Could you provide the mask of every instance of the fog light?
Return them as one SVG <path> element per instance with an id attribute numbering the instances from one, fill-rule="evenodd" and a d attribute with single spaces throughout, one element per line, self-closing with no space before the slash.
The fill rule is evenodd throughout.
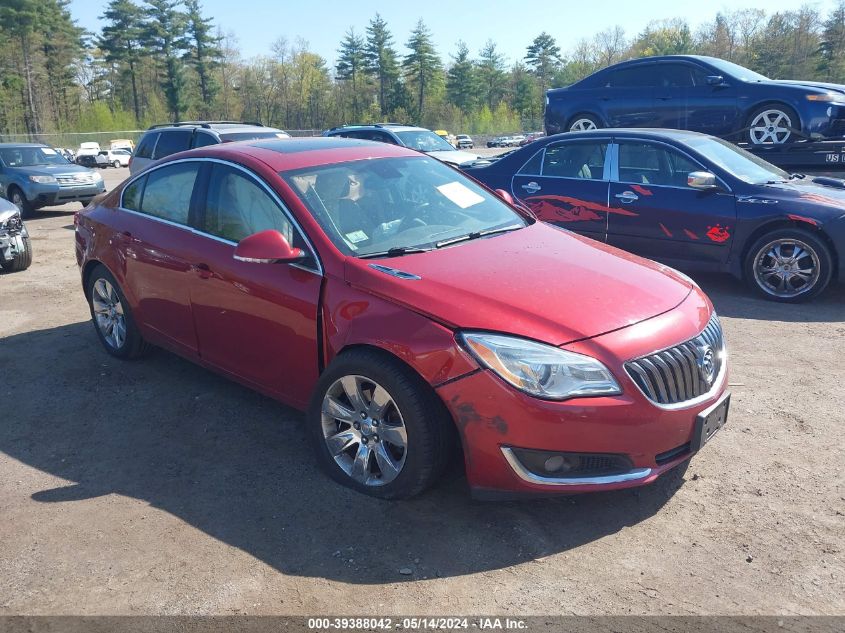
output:
<path id="1" fill-rule="evenodd" d="M 548 472 L 554 472 L 560 469 L 564 465 L 565 461 L 563 457 L 559 455 L 555 455 L 547 459 L 544 464 L 545 470 Z"/>
<path id="2" fill-rule="evenodd" d="M 613 474 L 622 472 L 626 472 L 632 468 L 631 462 L 625 455 L 609 454 L 577 453 L 557 452 L 516 448 L 510 448 L 523 467 L 534 474 L 542 476 L 558 476 L 574 477 Z"/>

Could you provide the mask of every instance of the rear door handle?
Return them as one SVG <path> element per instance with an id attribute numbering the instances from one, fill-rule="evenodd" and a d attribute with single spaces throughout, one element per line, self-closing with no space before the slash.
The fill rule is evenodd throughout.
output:
<path id="1" fill-rule="evenodd" d="M 615 195 L 615 198 L 619 199 L 623 204 L 628 204 L 634 202 L 640 198 L 634 192 L 630 191 L 626 191 Z"/>
<path id="2" fill-rule="evenodd" d="M 126 244 L 130 244 L 137 241 L 133 236 L 131 232 L 127 231 L 124 231 L 117 234 L 116 237 L 117 241 Z"/>
<path id="3" fill-rule="evenodd" d="M 191 266 L 197 273 L 200 278 L 204 279 L 208 279 L 212 277 L 213 273 L 211 269 L 207 264 L 203 263 L 198 263 Z"/>
<path id="4" fill-rule="evenodd" d="M 529 193 L 535 193 L 541 189 L 541 185 L 533 181 L 526 184 L 520 187 Z"/>
<path id="5" fill-rule="evenodd" d="M 674 97 L 668 96 L 660 96 L 656 99 L 663 101 L 671 100 Z"/>

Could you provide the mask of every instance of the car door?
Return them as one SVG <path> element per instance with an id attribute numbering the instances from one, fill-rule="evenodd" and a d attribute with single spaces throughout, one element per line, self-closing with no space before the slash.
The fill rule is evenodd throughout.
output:
<path id="1" fill-rule="evenodd" d="M 281 398 L 291 404 L 302 406 L 318 375 L 317 318 L 322 275 L 314 252 L 277 195 L 262 181 L 244 168 L 220 162 L 208 162 L 207 192 L 197 228 L 199 240 L 195 275 L 191 288 L 191 301 L 196 327 L 200 357 L 208 363 Z M 279 230 L 294 246 L 302 248 L 310 255 L 299 263 L 262 264 L 237 261 L 232 257 L 238 242 L 245 237 L 266 229 Z"/>
<path id="2" fill-rule="evenodd" d="M 653 64 L 640 64 L 619 69 L 609 74 L 607 86 L 597 91 L 599 101 L 609 127 L 657 127 L 658 119 L 654 107 L 654 88 L 656 81 Z"/>
<path id="3" fill-rule="evenodd" d="M 197 343 L 191 309 L 189 292 L 194 273 L 188 253 L 192 236 L 190 227 L 192 210 L 196 203 L 194 196 L 200 163 L 193 161 L 181 161 L 154 168 L 128 185 L 122 193 L 121 208 L 125 211 L 115 218 L 115 246 L 119 259 L 125 267 L 126 292 L 135 298 L 135 316 L 148 337 L 187 356 L 196 356 Z"/>
<path id="4" fill-rule="evenodd" d="M 716 84 L 710 84 L 707 77 L 712 76 L 702 67 L 688 63 L 672 62 L 655 65 L 657 84 L 655 91 L 655 111 L 657 115 L 659 127 L 691 130 L 718 136 L 727 135 L 736 128 L 739 115 L 736 89 L 723 81 Z"/>
<path id="5" fill-rule="evenodd" d="M 608 243 L 646 257 L 691 268 L 718 270 L 727 260 L 733 241 L 732 236 L 736 221 L 735 197 L 723 183 L 720 189 L 700 190 L 687 186 L 687 175 L 693 171 L 707 171 L 706 167 L 676 148 L 656 141 L 632 139 L 619 139 L 612 149 L 615 155 L 613 180 L 610 184 L 610 212 L 608 224 Z"/>
<path id="6" fill-rule="evenodd" d="M 607 159 L 610 137 L 552 142 L 534 154 L 513 177 L 511 184 L 511 194 L 529 207 L 540 220 L 565 227 L 570 230 L 600 240 L 605 240 L 607 226 L 609 163 Z"/>

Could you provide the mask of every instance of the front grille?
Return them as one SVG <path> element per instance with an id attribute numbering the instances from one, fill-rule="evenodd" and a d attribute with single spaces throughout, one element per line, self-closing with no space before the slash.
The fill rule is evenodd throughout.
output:
<path id="1" fill-rule="evenodd" d="M 94 178 L 92 174 L 76 174 L 74 175 L 61 175 L 56 177 L 60 187 L 73 187 L 83 185 L 94 184 Z"/>
<path id="2" fill-rule="evenodd" d="M 651 401 L 661 405 L 672 405 L 692 400 L 707 393 L 721 372 L 724 361 L 724 345 L 722 327 L 715 312 L 704 330 L 696 337 L 673 347 L 626 363 L 625 368 L 631 378 Z M 708 356 L 712 367 L 712 371 L 706 371 L 711 366 L 708 362 Z"/>
<path id="3" fill-rule="evenodd" d="M 833 119 L 830 123 L 830 130 L 832 134 L 845 134 L 845 119 Z"/>

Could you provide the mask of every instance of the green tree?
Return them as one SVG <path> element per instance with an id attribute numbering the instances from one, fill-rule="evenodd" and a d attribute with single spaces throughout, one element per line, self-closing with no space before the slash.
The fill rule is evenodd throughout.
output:
<path id="1" fill-rule="evenodd" d="M 398 82 L 400 74 L 396 51 L 393 45 L 393 37 L 388 28 L 386 21 L 377 13 L 367 26 L 367 38 L 365 52 L 368 70 L 377 80 L 378 88 L 380 113 L 382 117 L 402 105 L 401 87 Z"/>
<path id="2" fill-rule="evenodd" d="M 219 66 L 222 54 L 220 47 L 220 39 L 212 33 L 212 19 L 203 17 L 202 10 L 199 0 L 185 0 L 187 31 L 189 46 L 186 58 L 195 71 L 199 81 L 199 91 L 201 102 L 200 112 L 203 118 L 208 118 L 214 100 L 219 91 L 219 85 L 215 78 L 214 73 Z"/>
<path id="3" fill-rule="evenodd" d="M 0 7 L 0 24 L 19 48 L 20 52 L 18 71 L 22 78 L 21 86 L 25 125 L 28 133 L 36 134 L 41 132 L 41 124 L 40 113 L 35 90 L 36 71 L 33 56 L 33 46 L 32 41 L 42 24 L 42 11 L 45 7 L 45 3 L 41 0 L 5 0 Z"/>
<path id="4" fill-rule="evenodd" d="M 477 70 L 480 92 L 484 103 L 492 111 L 501 100 L 507 89 L 507 80 L 505 58 L 498 52 L 494 41 L 488 40 L 480 52 Z"/>
<path id="5" fill-rule="evenodd" d="M 365 47 L 366 43 L 363 37 L 355 33 L 354 29 L 350 28 L 346 33 L 338 51 L 339 56 L 336 65 L 336 75 L 338 79 L 350 82 L 352 93 L 352 108 L 353 120 L 357 121 L 361 120 L 361 107 L 359 97 L 367 66 L 367 60 Z"/>
<path id="6" fill-rule="evenodd" d="M 560 48 L 553 37 L 545 32 L 541 32 L 527 49 L 525 60 L 531 71 L 538 79 L 541 94 L 545 94 L 550 78 L 558 70 L 562 63 Z"/>
<path id="7" fill-rule="evenodd" d="M 178 9 L 179 0 L 147 0 L 147 19 L 145 23 L 145 40 L 147 45 L 155 55 L 161 68 L 160 83 L 166 99 L 168 109 L 174 121 L 180 120 L 187 107 L 186 100 L 186 84 L 181 59 L 182 53 L 189 47 L 186 38 L 187 20 L 185 14 Z"/>
<path id="8" fill-rule="evenodd" d="M 651 22 L 632 44 L 632 52 L 637 56 L 674 55 L 694 53 L 695 44 L 692 34 L 686 21 L 679 19 L 657 21 Z"/>
<path id="9" fill-rule="evenodd" d="M 824 22 L 821 42 L 819 48 L 820 63 L 818 67 L 829 81 L 841 82 L 845 77 L 845 1 L 841 0 Z"/>
<path id="10" fill-rule="evenodd" d="M 83 29 L 75 25 L 68 8 L 69 0 L 56 0 L 52 2 L 46 2 L 42 15 L 42 31 L 45 36 L 41 38 L 48 99 L 54 120 L 65 121 L 70 117 L 69 94 L 74 88 L 74 66 L 83 56 Z"/>
<path id="11" fill-rule="evenodd" d="M 131 85 L 132 107 L 137 124 L 141 119 L 141 113 L 138 83 L 138 68 L 145 53 L 143 45 L 144 11 L 131 0 L 111 0 L 100 19 L 108 21 L 103 27 L 97 43 L 108 62 L 124 65 Z"/>
<path id="12" fill-rule="evenodd" d="M 475 65 L 470 58 L 469 49 L 464 41 L 459 41 L 457 53 L 453 58 L 453 62 L 447 73 L 446 85 L 447 99 L 458 108 L 465 116 L 477 106 L 478 83 Z"/>
<path id="13" fill-rule="evenodd" d="M 415 86 L 416 92 L 416 120 L 421 120 L 424 115 L 425 100 L 431 89 L 442 80 L 442 63 L 434 48 L 431 33 L 421 18 L 412 32 L 406 46 L 410 52 L 403 60 L 403 67 L 407 81 Z"/>

